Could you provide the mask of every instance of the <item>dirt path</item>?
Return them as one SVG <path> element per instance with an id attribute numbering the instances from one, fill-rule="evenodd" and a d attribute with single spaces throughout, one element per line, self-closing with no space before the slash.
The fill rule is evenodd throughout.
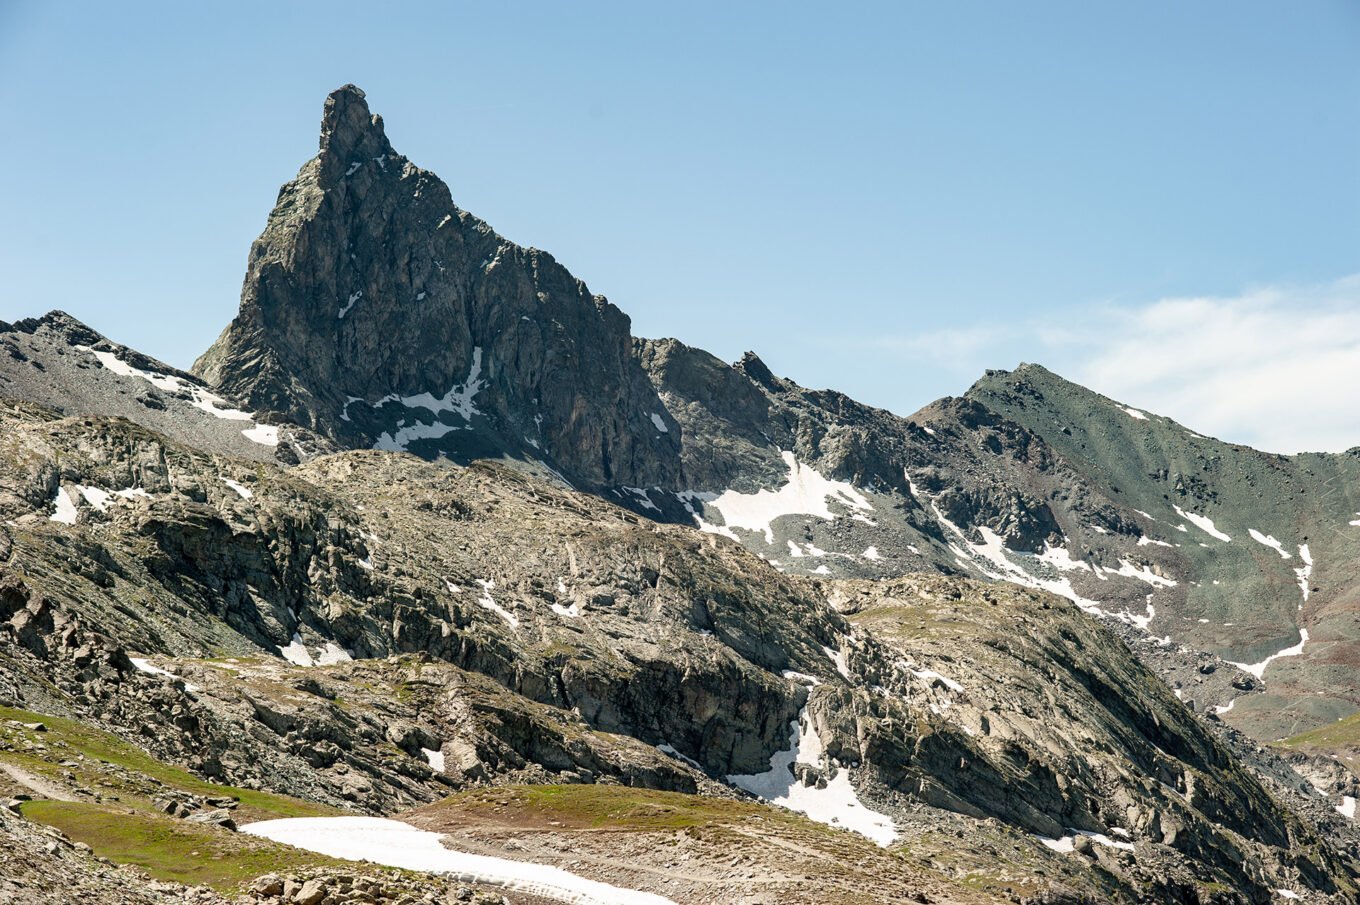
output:
<path id="1" fill-rule="evenodd" d="M 60 801 L 77 801 L 75 797 L 59 786 L 18 766 L 0 761 L 0 770 L 7 774 L 13 781 L 27 788 L 40 797 Z"/>

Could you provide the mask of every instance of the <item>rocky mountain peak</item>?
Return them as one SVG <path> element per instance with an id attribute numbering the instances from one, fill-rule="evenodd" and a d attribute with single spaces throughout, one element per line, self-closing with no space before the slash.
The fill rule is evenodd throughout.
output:
<path id="1" fill-rule="evenodd" d="M 780 387 L 780 381 L 754 351 L 746 351 L 735 366 L 751 379 L 768 390 L 777 391 Z"/>
<path id="2" fill-rule="evenodd" d="M 394 153 L 386 136 L 381 117 L 370 112 L 364 92 L 356 86 L 348 84 L 330 93 L 325 101 L 319 142 L 320 158 L 326 167 L 335 166 L 343 170 L 348 169 L 353 162 L 371 160 Z"/>
<path id="3" fill-rule="evenodd" d="M 503 458 L 543 468 L 580 487 L 669 485 L 679 472 L 678 433 L 669 429 L 662 404 L 633 352 L 629 320 L 547 254 L 510 243 L 482 221 L 456 208 L 446 184 L 394 151 L 361 90 L 348 85 L 327 96 L 318 153 L 281 192 L 263 232 L 252 248 L 239 315 L 193 368 L 205 381 L 261 410 L 304 425 L 346 446 L 404 450 L 426 457 Z"/>

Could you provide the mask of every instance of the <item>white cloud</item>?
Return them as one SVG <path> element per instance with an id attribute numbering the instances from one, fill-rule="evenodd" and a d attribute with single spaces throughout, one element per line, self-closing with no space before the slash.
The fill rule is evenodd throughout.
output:
<path id="1" fill-rule="evenodd" d="M 1172 298 L 1141 306 L 1105 307 L 1091 312 L 1075 330 L 1035 329 L 1038 345 L 1047 347 L 1048 355 L 1033 357 L 1064 376 L 1118 400 L 1173 418 L 1201 433 L 1275 452 L 1340 451 L 1360 444 L 1360 408 L 1356 395 L 1360 380 L 1360 275 L 1322 286 L 1259 288 L 1236 297 Z"/>
<path id="2" fill-rule="evenodd" d="M 1234 296 L 1171 298 L 1141 303 L 1103 304 L 1046 310 L 1042 321 L 1019 318 L 1002 325 L 992 321 L 904 336 L 888 335 L 862 340 L 860 345 L 930 363 L 934 372 L 962 380 L 975 379 L 987 368 L 1012 367 L 1019 361 L 1037 362 L 1068 379 L 1141 410 L 1168 416 L 1198 433 L 1272 452 L 1344 451 L 1360 443 L 1360 274 L 1323 284 L 1261 287 Z"/>

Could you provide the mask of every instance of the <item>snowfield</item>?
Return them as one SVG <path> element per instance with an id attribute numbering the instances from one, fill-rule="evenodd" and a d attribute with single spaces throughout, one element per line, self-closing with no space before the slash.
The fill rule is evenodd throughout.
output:
<path id="1" fill-rule="evenodd" d="M 730 529 L 738 527 L 765 534 L 767 544 L 775 543 L 771 526 L 774 519 L 787 515 L 807 515 L 829 521 L 837 518 L 829 506 L 829 501 L 836 501 L 854 510 L 869 512 L 874 510 L 867 498 L 849 483 L 827 479 L 812 468 L 801 464 L 792 451 L 783 451 L 781 455 L 789 470 L 787 483 L 778 490 L 760 490 L 750 495 L 729 489 L 714 498 L 695 493 L 690 495 L 706 502 L 721 513 L 727 533 L 732 537 Z"/>
<path id="2" fill-rule="evenodd" d="M 1277 659 L 1301 655 L 1309 639 L 1308 629 L 1300 629 L 1300 641 L 1296 644 L 1279 651 L 1254 664 L 1248 664 L 1229 661 L 1233 665 L 1255 676 L 1258 680 L 1263 678 L 1263 674 L 1268 665 Z"/>
<path id="3" fill-rule="evenodd" d="M 838 768 L 834 777 L 826 781 L 824 788 L 804 785 L 794 774 L 792 768 L 796 764 L 820 766 L 825 747 L 803 708 L 797 721 L 791 723 L 790 748 L 776 753 L 770 759 L 770 769 L 760 774 L 728 775 L 726 781 L 766 801 L 799 812 L 818 822 L 854 831 L 885 847 L 896 839 L 897 833 L 892 818 L 863 806 L 845 768 Z"/>
<path id="4" fill-rule="evenodd" d="M 1178 506 L 1173 506 L 1178 515 L 1195 525 L 1206 533 L 1224 542 L 1231 542 L 1231 537 L 1217 529 L 1213 521 L 1209 517 L 1185 511 Z"/>
<path id="5" fill-rule="evenodd" d="M 390 867 L 450 875 L 463 882 L 493 885 L 515 892 L 544 897 L 575 905 L 676 905 L 672 900 L 653 894 L 631 890 L 588 879 L 556 867 L 456 851 L 442 845 L 442 836 L 395 820 L 371 817 L 344 816 L 340 817 L 293 818 L 262 821 L 241 826 L 241 832 L 339 859 L 370 862 Z"/>

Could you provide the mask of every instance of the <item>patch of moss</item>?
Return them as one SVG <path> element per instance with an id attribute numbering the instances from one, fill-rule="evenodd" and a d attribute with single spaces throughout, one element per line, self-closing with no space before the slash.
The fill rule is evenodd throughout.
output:
<path id="1" fill-rule="evenodd" d="M 1332 723 L 1286 739 L 1281 744 L 1292 747 L 1302 747 L 1332 749 L 1360 746 L 1360 713 L 1357 713 Z"/>
<path id="2" fill-rule="evenodd" d="M 42 800 L 26 802 L 21 808 L 25 818 L 62 830 L 70 839 L 89 845 L 95 853 L 116 863 L 135 865 L 157 879 L 193 885 L 204 884 L 225 893 L 236 893 L 252 879 L 267 873 L 293 871 L 306 868 L 341 867 L 343 862 L 261 839 L 170 818 L 87 803 Z"/>
<path id="3" fill-rule="evenodd" d="M 746 801 L 611 785 L 581 785 L 515 786 L 471 791 L 452 796 L 434 807 L 461 809 L 478 812 L 501 811 L 531 815 L 544 821 L 555 821 L 564 827 L 631 831 L 656 831 L 721 826 L 763 821 L 824 834 L 844 835 L 793 813 Z"/>
<path id="4" fill-rule="evenodd" d="M 209 797 L 235 797 L 240 803 L 240 815 L 247 820 L 281 817 L 322 816 L 339 813 L 335 809 L 273 793 L 212 783 L 182 768 L 164 763 L 119 737 L 70 719 L 0 706 L 0 718 L 25 723 L 42 723 L 49 730 L 45 733 L 27 732 L 30 741 L 44 744 L 51 748 L 77 752 L 90 759 L 106 762 L 148 777 L 168 787 L 192 794 Z"/>

